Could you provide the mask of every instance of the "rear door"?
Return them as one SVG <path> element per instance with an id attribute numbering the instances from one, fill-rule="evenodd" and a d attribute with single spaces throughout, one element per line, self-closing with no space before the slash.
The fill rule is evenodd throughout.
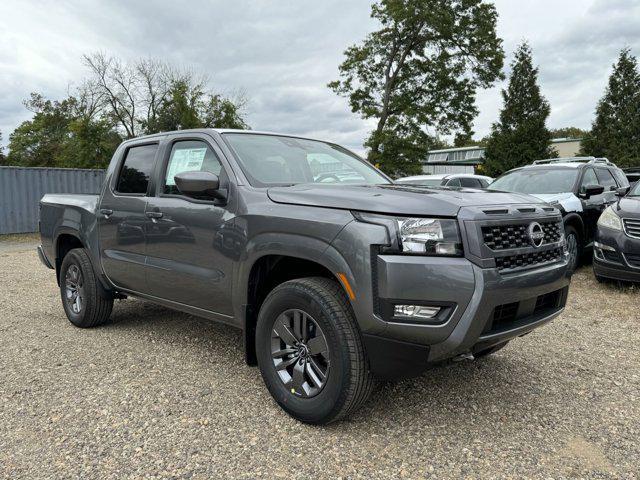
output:
<path id="1" fill-rule="evenodd" d="M 151 176 L 153 171 L 158 150 L 158 142 L 152 143 L 132 144 L 126 148 L 112 177 L 105 187 L 98 211 L 98 232 L 100 243 L 100 254 L 104 271 L 113 284 L 123 289 L 146 293 L 145 259 L 146 255 L 145 232 L 146 217 L 145 212 Z"/>
<path id="2" fill-rule="evenodd" d="M 232 272 L 238 239 L 234 229 L 235 204 L 231 190 L 227 202 L 198 200 L 182 195 L 175 184 L 174 177 L 177 173 L 196 170 L 213 172 L 220 177 L 220 186 L 230 189 L 229 175 L 231 171 L 223 159 L 223 154 L 212 138 L 204 134 L 178 134 L 170 136 L 158 172 L 156 193 L 149 198 L 147 206 L 147 278 L 150 294 L 160 298 L 232 317 L 231 292 Z"/>

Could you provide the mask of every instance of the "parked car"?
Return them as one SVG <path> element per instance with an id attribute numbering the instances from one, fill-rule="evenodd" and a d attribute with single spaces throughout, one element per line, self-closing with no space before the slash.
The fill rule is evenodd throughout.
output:
<path id="1" fill-rule="evenodd" d="M 567 244 L 570 255 L 570 269 L 575 270 L 582 254 L 592 248 L 598 219 L 606 207 L 614 203 L 619 195 L 625 192 L 629 184 L 623 172 L 607 159 L 588 157 L 572 157 L 536 161 L 531 165 L 510 170 L 495 180 L 488 188 L 493 191 L 527 193 L 558 207 L 562 213 Z"/>
<path id="2" fill-rule="evenodd" d="M 634 168 L 629 168 L 623 169 L 624 172 L 631 186 L 634 186 L 640 179 L 640 168 L 636 167 L 632 167 Z"/>
<path id="3" fill-rule="evenodd" d="M 640 282 L 640 183 L 636 183 L 626 196 L 607 208 L 600 217 L 595 240 L 593 267 L 596 278 L 600 281 L 607 279 Z"/>
<path id="4" fill-rule="evenodd" d="M 493 178 L 481 175 L 465 174 L 434 174 L 432 175 L 424 175 L 405 177 L 397 179 L 396 183 L 431 187 L 440 186 L 474 188 L 486 188 L 493 180 Z"/>
<path id="5" fill-rule="evenodd" d="M 100 195 L 45 195 L 41 201 L 41 262 L 55 270 L 65 315 L 77 327 L 94 327 L 108 322 L 114 299 L 132 296 L 243 329 L 246 362 L 258 365 L 270 394 L 285 411 L 303 422 L 326 423 L 345 416 L 363 404 L 371 392 L 376 378 L 391 379 L 420 374 L 431 363 L 452 358 L 465 359 L 489 355 L 515 339 L 550 321 L 564 309 L 569 283 L 560 211 L 528 195 L 459 189 L 422 189 L 393 183 L 388 177 L 351 152 L 335 144 L 291 136 L 231 130 L 205 129 L 164 133 L 126 141 L 115 151 Z M 323 171 L 333 164 L 338 175 L 315 175 L 310 166 L 321 157 Z"/>

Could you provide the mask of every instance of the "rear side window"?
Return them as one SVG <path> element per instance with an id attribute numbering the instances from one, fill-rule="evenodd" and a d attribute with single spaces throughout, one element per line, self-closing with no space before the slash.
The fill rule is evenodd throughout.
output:
<path id="1" fill-rule="evenodd" d="M 175 175 L 183 172 L 192 171 L 204 171 L 213 173 L 220 176 L 222 166 L 218 157 L 208 144 L 202 141 L 193 140 L 195 141 L 179 141 L 175 143 L 172 148 L 165 176 L 164 194 L 180 194 L 174 179 Z"/>
<path id="2" fill-rule="evenodd" d="M 126 156 L 121 169 L 117 184 L 116 191 L 123 194 L 146 194 L 150 176 L 153 169 L 155 156 L 158 148 L 157 144 L 147 145 L 132 147 L 127 150 Z"/>
<path id="3" fill-rule="evenodd" d="M 599 184 L 605 187 L 605 191 L 616 190 L 617 186 L 616 182 L 612 175 L 608 169 L 603 169 L 599 168 L 595 170 L 598 178 Z"/>
<path id="4" fill-rule="evenodd" d="M 464 177 L 463 176 L 460 180 L 462 187 L 471 188 L 482 188 L 480 181 L 474 178 Z"/>

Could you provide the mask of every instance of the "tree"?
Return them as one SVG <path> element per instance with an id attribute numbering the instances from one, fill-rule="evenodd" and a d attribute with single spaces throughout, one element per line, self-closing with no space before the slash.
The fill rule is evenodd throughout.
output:
<path id="1" fill-rule="evenodd" d="M 2 133 L 0 130 L 0 165 L 4 165 L 5 163 L 4 147 L 1 142 L 2 142 Z"/>
<path id="2" fill-rule="evenodd" d="M 328 85 L 334 92 L 348 98 L 351 109 L 365 119 L 375 119 L 377 123 L 365 144 L 369 149 L 369 162 L 378 164 L 390 175 L 416 172 L 435 138 L 440 134 L 471 131 L 472 120 L 477 114 L 475 95 L 477 89 L 489 87 L 501 74 L 504 56 L 502 44 L 496 33 L 497 12 L 494 6 L 481 0 L 380 0 L 372 6 L 371 16 L 380 22 L 381 28 L 367 36 L 362 43 L 349 47 L 345 52 L 345 59 L 339 67 L 340 79 Z"/>
<path id="3" fill-rule="evenodd" d="M 556 151 L 550 147 L 551 134 L 546 127 L 546 121 L 550 112 L 550 105 L 542 95 L 538 83 L 538 68 L 533 66 L 532 53 L 528 44 L 524 42 L 517 49 L 512 63 L 508 87 L 502 90 L 503 105 L 498 122 L 494 123 L 486 146 L 483 172 L 494 177 L 507 170 L 530 163 L 536 159 L 553 158 L 557 156 Z"/>
<path id="4" fill-rule="evenodd" d="M 116 147 L 121 141 L 113 123 L 95 108 L 95 98 L 80 90 L 78 96 L 71 96 L 61 101 L 51 101 L 36 93 L 32 93 L 30 98 L 24 105 L 35 114 L 33 118 L 20 124 L 10 136 L 9 153 L 6 161 L 13 165 L 31 166 L 101 168 L 107 165 Z"/>
<path id="5" fill-rule="evenodd" d="M 242 110 L 246 103 L 244 97 L 236 99 L 225 97 L 218 93 L 212 92 L 206 77 L 197 75 L 190 71 L 179 70 L 166 63 L 157 60 L 141 59 L 131 63 L 124 62 L 114 57 L 109 57 L 102 53 L 84 55 L 84 62 L 91 72 L 91 83 L 97 96 L 102 99 L 102 109 L 112 117 L 124 137 L 131 138 L 139 135 L 179 129 L 211 127 L 226 127 L 249 128 L 242 117 Z"/>
<path id="6" fill-rule="evenodd" d="M 621 167 L 640 166 L 640 76 L 636 57 L 631 54 L 629 49 L 623 49 L 620 53 L 617 63 L 613 65 L 613 70 L 603 97 L 599 102 L 596 109 L 596 117 L 592 125 L 592 129 L 582 142 L 582 153 L 600 157 L 607 157 Z"/>

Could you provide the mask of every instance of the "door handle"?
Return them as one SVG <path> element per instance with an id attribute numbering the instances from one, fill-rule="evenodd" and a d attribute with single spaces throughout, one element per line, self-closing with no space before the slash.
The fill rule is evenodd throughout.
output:
<path id="1" fill-rule="evenodd" d="M 109 218 L 113 213 L 113 210 L 111 209 L 102 208 L 104 209 L 100 209 L 99 212 L 100 214 L 104 215 L 105 218 Z"/>
<path id="2" fill-rule="evenodd" d="M 158 219 L 163 217 L 163 213 L 162 212 L 150 211 L 145 213 L 148 218 L 154 219 Z"/>

